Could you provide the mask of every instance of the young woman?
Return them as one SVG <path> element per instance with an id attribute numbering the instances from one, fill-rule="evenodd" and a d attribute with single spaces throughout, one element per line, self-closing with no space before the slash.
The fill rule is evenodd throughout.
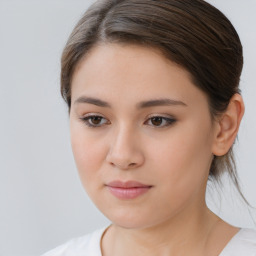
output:
<path id="1" fill-rule="evenodd" d="M 75 239 L 45 254 L 45 256 L 59 255 L 116 256 L 145 255 L 236 256 L 240 255 L 256 256 L 256 231 L 232 226 L 221 219 L 209 210 L 205 202 L 205 194 L 208 178 L 217 180 L 227 171 L 239 190 L 232 154 L 232 146 L 235 140 L 244 111 L 244 105 L 239 90 L 239 81 L 243 63 L 242 48 L 238 35 L 229 20 L 218 10 L 202 0 L 103 0 L 95 3 L 83 16 L 73 31 L 63 52 L 61 79 L 61 92 L 69 108 L 71 140 L 75 161 L 84 187 L 95 204 L 111 222 L 110 226 L 80 238 Z"/>

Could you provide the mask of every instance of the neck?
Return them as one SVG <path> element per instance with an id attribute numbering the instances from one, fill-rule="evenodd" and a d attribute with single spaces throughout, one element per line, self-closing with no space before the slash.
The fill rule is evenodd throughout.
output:
<path id="1" fill-rule="evenodd" d="M 186 255 L 203 255 L 211 232 L 216 224 L 220 219 L 210 211 L 204 203 L 203 207 L 189 210 L 187 209 L 179 213 L 172 218 L 163 222 L 150 227 L 147 227 L 135 229 L 127 229 L 113 224 L 106 233 L 102 242 L 103 251 L 103 255 L 109 255 L 107 252 L 109 248 L 109 252 L 111 251 L 111 255 L 120 255 L 124 256 L 128 255 L 177 255 L 181 256 Z M 130 248 L 133 248 L 132 254 Z M 109 247 L 111 243 L 111 249 Z"/>

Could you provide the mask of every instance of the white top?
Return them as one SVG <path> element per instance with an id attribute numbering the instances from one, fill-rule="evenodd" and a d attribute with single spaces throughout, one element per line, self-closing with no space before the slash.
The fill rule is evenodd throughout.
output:
<path id="1" fill-rule="evenodd" d="M 107 227 L 97 230 L 92 233 L 79 238 L 75 238 L 60 246 L 42 255 L 43 256 L 102 256 L 100 242 L 101 244 L 101 238 L 103 234 Z M 223 250 L 219 256 L 256 256 L 256 230 L 244 228 L 242 228 L 229 242 Z"/>

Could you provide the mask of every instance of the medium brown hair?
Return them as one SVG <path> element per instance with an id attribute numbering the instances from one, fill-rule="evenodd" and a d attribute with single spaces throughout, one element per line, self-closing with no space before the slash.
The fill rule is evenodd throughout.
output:
<path id="1" fill-rule="evenodd" d="M 61 61 L 61 93 L 69 108 L 71 107 L 71 88 L 72 76 L 77 65 L 89 52 L 95 46 L 100 43 L 138 44 L 147 47 L 153 47 L 161 51 L 164 56 L 184 68 L 190 73 L 193 83 L 205 93 L 208 98 L 210 112 L 213 118 L 225 111 L 232 96 L 236 93 L 240 93 L 239 84 L 243 63 L 242 46 L 238 35 L 232 24 L 222 12 L 203 0 L 100 0 L 91 6 L 81 18 L 71 34 L 64 49 Z M 241 195 L 244 199 L 239 186 L 235 164 L 231 148 L 225 156 L 215 156 L 211 165 L 209 178 L 219 181 L 222 173 L 227 171 Z"/>

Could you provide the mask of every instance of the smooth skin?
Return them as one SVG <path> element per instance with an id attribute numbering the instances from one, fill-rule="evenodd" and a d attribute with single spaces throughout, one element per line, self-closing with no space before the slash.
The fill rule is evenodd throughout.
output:
<path id="1" fill-rule="evenodd" d="M 240 95 L 234 94 L 225 113 L 213 120 L 210 114 L 206 95 L 193 84 L 188 72 L 176 64 L 165 58 L 158 50 L 135 45 L 99 44 L 80 62 L 75 71 L 72 81 L 72 96 L 70 114 L 71 143 L 76 164 L 84 187 L 96 206 L 112 223 L 103 236 L 101 244 L 103 256 L 166 255 L 215 256 L 219 254 L 231 238 L 240 230 L 226 223 L 208 209 L 205 202 L 205 192 L 211 163 L 214 155 L 222 155 L 228 152 L 236 137 L 244 109 L 243 101 Z M 145 194 L 133 199 L 119 199 L 112 195 L 106 185 L 113 180 L 127 181 L 131 180 L 152 186 Z"/>

